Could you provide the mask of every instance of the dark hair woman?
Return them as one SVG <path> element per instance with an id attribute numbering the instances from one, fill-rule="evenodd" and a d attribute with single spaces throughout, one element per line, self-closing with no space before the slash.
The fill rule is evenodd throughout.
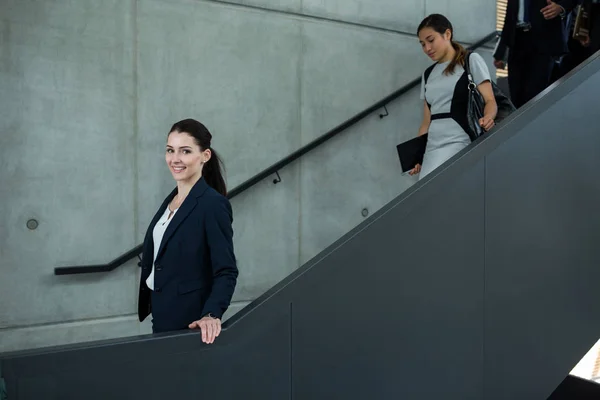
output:
<path id="1" fill-rule="evenodd" d="M 226 196 L 226 187 L 221 170 L 221 162 L 211 144 L 212 135 L 204 125 L 194 119 L 186 119 L 174 124 L 169 131 L 166 148 L 166 162 L 177 186 L 161 205 L 148 228 L 143 245 L 142 269 L 139 293 L 138 312 L 141 322 L 152 312 L 153 333 L 194 328 L 201 329 L 203 342 L 212 343 L 221 330 L 221 317 L 229 306 L 236 284 L 238 273 L 233 247 L 232 208 Z"/>
<path id="2" fill-rule="evenodd" d="M 467 112 L 468 80 L 464 68 L 467 57 L 467 51 L 453 39 L 453 26 L 447 18 L 439 14 L 432 14 L 424 19 L 418 27 L 418 35 L 423 51 L 436 63 L 424 72 L 421 87 L 421 97 L 424 101 L 424 117 L 418 135 L 428 133 L 427 146 L 422 165 L 417 165 L 409 174 L 420 173 L 419 179 L 421 179 L 472 142 L 468 131 Z M 494 95 L 489 70 L 480 54 L 472 53 L 469 57 L 469 67 L 473 79 L 485 101 L 484 117 L 479 120 L 480 125 L 485 132 L 493 127 L 497 111 L 497 106 Z"/>

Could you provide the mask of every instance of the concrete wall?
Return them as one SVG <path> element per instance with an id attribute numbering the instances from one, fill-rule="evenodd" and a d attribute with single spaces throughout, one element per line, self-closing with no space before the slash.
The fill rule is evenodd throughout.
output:
<path id="1" fill-rule="evenodd" d="M 104 263 L 141 242 L 152 215 L 173 184 L 164 163 L 163 149 L 170 124 L 188 116 L 202 120 L 216 136 L 213 144 L 225 159 L 229 187 L 235 186 L 420 75 L 429 62 L 421 51 L 413 32 L 426 13 L 441 12 L 453 19 L 459 39 L 468 42 L 484 36 L 494 29 L 495 3 L 490 0 L 443 1 L 439 0 L 382 1 L 368 0 L 241 0 L 237 2 L 183 0 L 0 0 L 0 295 L 0 351 L 138 334 L 149 332 L 149 323 L 138 324 L 135 315 L 139 272 L 134 261 L 108 274 L 55 277 L 52 270 L 57 266 Z M 414 183 L 414 178 L 400 176 L 395 144 L 416 135 L 422 108 L 417 89 L 388 106 L 389 116 L 381 120 L 376 113 L 281 172 L 282 182 L 275 186 L 268 179 L 233 200 L 235 244 L 240 264 L 240 280 L 229 315 L 233 314 L 361 221 L 363 208 L 372 213 Z M 30 231 L 26 226 L 28 219 L 37 219 L 40 227 Z"/>

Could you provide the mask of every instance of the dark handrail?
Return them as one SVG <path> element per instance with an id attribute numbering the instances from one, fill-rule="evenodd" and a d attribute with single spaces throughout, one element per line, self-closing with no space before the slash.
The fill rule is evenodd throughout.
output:
<path id="1" fill-rule="evenodd" d="M 277 174 L 280 170 L 347 129 L 368 116 L 419 85 L 421 81 L 420 77 L 410 82 L 398 90 L 387 96 L 316 139 L 304 146 L 232 189 L 228 194 L 228 198 L 231 199 L 253 186 L 264 179 L 272 175 Z M 139 255 L 142 251 L 142 245 L 140 244 L 107 264 L 99 265 L 59 267 L 55 268 L 55 275 L 65 275 L 100 272 L 109 272 Z M 489 42 L 497 36 L 498 32 L 494 31 L 472 45 L 468 49 L 473 50 L 480 47 Z"/>

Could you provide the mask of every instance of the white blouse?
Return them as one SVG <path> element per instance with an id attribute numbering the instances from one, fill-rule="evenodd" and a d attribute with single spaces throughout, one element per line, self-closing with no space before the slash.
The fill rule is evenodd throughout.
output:
<path id="1" fill-rule="evenodd" d="M 165 232 L 169 224 L 172 220 L 174 216 L 178 209 L 174 210 L 169 218 L 171 211 L 167 205 L 164 213 L 158 221 L 155 226 L 153 230 L 153 245 L 154 249 L 152 269 L 151 272 L 146 281 L 146 283 L 149 289 L 154 290 L 154 278 L 155 266 L 154 264 L 156 260 L 157 254 Z"/>

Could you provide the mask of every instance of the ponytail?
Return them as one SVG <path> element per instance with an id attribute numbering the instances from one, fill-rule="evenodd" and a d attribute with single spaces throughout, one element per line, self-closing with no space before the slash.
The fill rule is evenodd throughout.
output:
<path id="1" fill-rule="evenodd" d="M 210 148 L 212 155 L 208 161 L 204 166 L 202 173 L 203 176 L 208 185 L 214 189 L 223 196 L 227 195 L 226 183 L 223 177 L 222 168 L 223 170 L 222 164 L 223 165 L 222 161 L 215 150 Z"/>
<path id="2" fill-rule="evenodd" d="M 464 68 L 467 53 L 466 49 L 461 45 L 453 40 L 452 39 L 451 44 L 455 51 L 455 56 L 447 67 L 444 71 L 444 74 L 447 75 L 453 74 L 457 65 L 463 66 Z"/>
<path id="3" fill-rule="evenodd" d="M 202 123 L 193 119 L 186 119 L 175 123 L 171 128 L 169 133 L 176 132 L 180 133 L 184 132 L 193 137 L 196 143 L 202 151 L 209 149 L 211 150 L 212 156 L 205 164 L 202 171 L 202 175 L 208 185 L 224 196 L 228 195 L 225 182 L 222 171 L 223 170 L 222 161 L 215 150 L 211 148 L 212 135 Z"/>

